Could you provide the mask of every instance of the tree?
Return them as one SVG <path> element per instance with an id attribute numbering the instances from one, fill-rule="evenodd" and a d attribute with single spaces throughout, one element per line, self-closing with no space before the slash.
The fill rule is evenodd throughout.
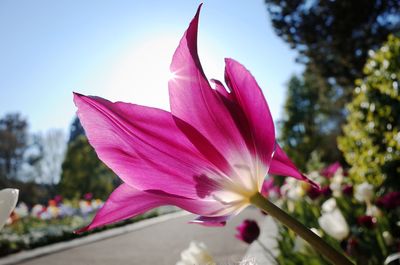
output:
<path id="1" fill-rule="evenodd" d="M 73 141 L 78 137 L 82 135 L 85 135 L 85 133 L 84 129 L 81 124 L 79 119 L 76 115 L 70 127 L 70 134 L 68 142 L 69 143 Z"/>
<path id="2" fill-rule="evenodd" d="M 388 34 L 400 31 L 400 2 L 396 0 L 369 0 L 335 1 L 283 0 L 265 0 L 276 33 L 292 47 L 299 51 L 298 60 L 308 64 L 329 84 L 335 84 L 344 89 L 341 93 L 346 97 L 351 96 L 351 91 L 355 79 L 362 77 L 362 69 L 367 57 L 368 50 L 378 48 L 387 38 Z"/>
<path id="3" fill-rule="evenodd" d="M 104 165 L 98 158 L 95 152 L 88 142 L 86 136 L 82 135 L 78 137 L 68 145 L 65 159 L 62 165 L 62 170 L 61 179 L 58 188 L 62 195 L 68 198 L 81 198 L 86 193 L 90 192 L 97 198 L 106 199 L 118 183 L 118 180 L 114 173 Z"/>
<path id="4" fill-rule="evenodd" d="M 293 76 L 289 81 L 287 87 L 287 96 L 284 107 L 284 117 L 280 124 L 280 141 L 283 146 L 283 148 L 294 161 L 302 170 L 306 170 L 307 164 L 311 158 L 312 153 L 319 155 L 323 161 L 328 163 L 340 160 L 341 155 L 336 146 L 335 138 L 338 132 L 336 128 L 330 128 L 330 123 L 333 118 L 325 113 L 325 107 L 318 104 L 321 100 L 318 91 L 318 80 L 312 72 L 308 70 L 301 77 Z"/>
<path id="5" fill-rule="evenodd" d="M 345 105 L 351 101 L 354 82 L 357 78 L 362 78 L 362 69 L 367 57 L 368 50 L 378 48 L 387 38 L 390 33 L 400 31 L 400 2 L 396 0 L 366 0 L 344 1 L 274 0 L 265 0 L 270 17 L 276 33 L 293 48 L 299 52 L 297 60 L 305 64 L 307 71 L 312 73 L 314 79 L 319 85 L 314 87 L 318 94 L 318 103 L 320 111 L 325 118 L 325 123 L 320 123 L 324 132 L 320 139 L 324 153 L 328 154 L 333 149 L 332 155 L 342 161 L 342 157 L 338 156 L 337 148 L 332 145 L 342 133 L 340 129 L 345 120 L 346 113 Z"/>
<path id="6" fill-rule="evenodd" d="M 60 182 L 58 185 L 58 189 L 63 196 L 70 198 L 81 198 L 83 194 L 90 192 L 97 198 L 106 199 L 113 189 L 121 183 L 118 177 L 103 163 L 99 159 L 88 141 L 83 128 L 78 117 L 75 117 L 71 125 L 69 138 L 65 158 L 62 164 L 62 169 Z"/>
<path id="7" fill-rule="evenodd" d="M 17 179 L 18 170 L 24 159 L 24 153 L 28 145 L 27 130 L 28 124 L 26 120 L 18 113 L 9 113 L 0 119 L 0 175 L 8 179 Z"/>
<path id="8" fill-rule="evenodd" d="M 66 148 L 66 142 L 65 135 L 63 131 L 58 129 L 51 129 L 44 134 L 39 134 L 35 135 L 35 145 L 37 148 L 39 153 L 37 161 L 34 163 L 30 163 L 30 167 L 31 175 L 35 175 L 31 178 L 40 183 L 45 183 L 53 185 L 59 181 L 61 173 L 61 166 L 64 159 Z"/>
<path id="9" fill-rule="evenodd" d="M 375 52 L 370 52 L 370 56 L 364 68 L 365 78 L 357 80 L 353 99 L 347 108 L 349 114 L 347 118 L 347 122 L 344 127 L 344 136 L 339 139 L 339 147 L 343 152 L 347 162 L 351 165 L 350 175 L 355 181 L 360 182 L 367 181 L 371 183 L 396 190 L 400 190 L 400 183 L 398 180 L 400 173 L 400 95 L 399 91 L 400 71 L 400 38 L 390 36 L 387 42 L 380 49 Z"/>

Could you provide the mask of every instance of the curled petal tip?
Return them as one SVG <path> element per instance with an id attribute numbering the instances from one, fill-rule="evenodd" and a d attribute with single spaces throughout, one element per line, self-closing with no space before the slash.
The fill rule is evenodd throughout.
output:
<path id="1" fill-rule="evenodd" d="M 82 97 L 85 96 L 77 92 L 72 92 L 73 94 L 74 99 L 80 97 Z"/>
<path id="2" fill-rule="evenodd" d="M 79 106 L 77 105 L 79 101 L 83 100 L 83 98 L 87 96 L 84 95 L 76 92 L 73 92 L 73 100 L 76 106 Z"/>

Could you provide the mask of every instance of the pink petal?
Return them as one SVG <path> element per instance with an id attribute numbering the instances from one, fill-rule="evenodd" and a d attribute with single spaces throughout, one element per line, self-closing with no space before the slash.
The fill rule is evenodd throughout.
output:
<path id="1" fill-rule="evenodd" d="M 226 81 L 230 90 L 235 103 L 242 113 L 242 117 L 236 115 L 237 119 L 239 119 L 238 123 L 242 124 L 242 127 L 248 126 L 248 132 L 241 133 L 246 136 L 249 148 L 255 152 L 261 161 L 263 161 L 265 165 L 269 164 L 274 150 L 275 138 L 274 123 L 267 103 L 260 88 L 251 73 L 242 65 L 232 59 L 225 59 L 226 64 L 225 73 Z M 239 113 L 238 109 L 235 113 Z"/>
<path id="2" fill-rule="evenodd" d="M 170 70 L 175 74 L 176 78 L 169 80 L 169 90 L 171 110 L 172 114 L 194 127 L 211 142 L 220 153 L 230 162 L 240 159 L 242 161 L 251 161 L 248 150 L 238 128 L 225 105 L 223 100 L 218 94 L 216 90 L 213 90 L 207 80 L 200 63 L 197 52 L 197 36 L 198 22 L 200 6 L 189 27 L 182 38 L 178 47 L 174 54 Z M 178 125 L 181 129 L 197 147 L 197 139 L 186 127 Z"/>
<path id="3" fill-rule="evenodd" d="M 298 170 L 294 164 L 285 153 L 277 143 L 276 145 L 276 149 L 272 158 L 268 174 L 287 176 L 290 176 L 295 178 L 301 180 L 305 181 L 318 188 L 319 188 L 319 185 L 309 179 Z"/>
<path id="4" fill-rule="evenodd" d="M 221 81 L 214 79 L 209 80 L 214 84 L 215 88 L 215 89 L 220 95 L 228 100 L 232 100 L 232 94 L 230 94 L 222 83 Z"/>
<path id="5" fill-rule="evenodd" d="M 274 179 L 272 177 L 268 177 L 270 178 L 264 180 L 263 185 L 261 190 L 261 194 L 266 197 L 268 196 L 269 191 L 273 190 L 274 186 L 275 188 Z"/>
<path id="6" fill-rule="evenodd" d="M 210 214 L 220 209 L 221 205 L 217 202 L 213 202 L 200 200 L 195 200 L 179 196 L 175 196 L 164 192 L 154 191 L 142 191 L 132 187 L 124 183 L 117 188 L 113 192 L 103 206 L 97 213 L 91 223 L 87 226 L 77 231 L 79 233 L 101 226 L 121 221 L 136 216 L 156 207 L 163 205 L 174 205 L 197 214 Z"/>
<path id="7" fill-rule="evenodd" d="M 333 177 L 336 172 L 340 167 L 341 169 L 341 164 L 338 162 L 336 162 L 332 164 L 325 168 L 321 171 L 321 175 L 325 176 L 325 177 L 329 178 Z"/>
<path id="8" fill-rule="evenodd" d="M 141 190 L 156 189 L 161 188 L 166 192 L 192 198 L 198 198 L 196 186 L 198 182 L 195 177 L 203 176 L 218 175 L 218 170 L 214 163 L 219 163 L 219 159 L 225 161 L 206 140 L 202 140 L 201 135 L 193 128 L 178 119 L 173 117 L 170 113 L 157 109 L 119 102 L 113 103 L 99 97 L 91 97 L 75 94 L 74 99 L 75 103 L 78 108 L 78 115 L 87 134 L 89 141 L 96 151 L 100 159 L 114 171 L 125 182 Z M 207 149 L 210 156 L 205 158 L 177 127 L 177 123 L 191 129 L 193 135 L 197 136 L 198 141 L 202 143 L 203 149 Z M 211 163 L 209 158 L 213 159 Z"/>

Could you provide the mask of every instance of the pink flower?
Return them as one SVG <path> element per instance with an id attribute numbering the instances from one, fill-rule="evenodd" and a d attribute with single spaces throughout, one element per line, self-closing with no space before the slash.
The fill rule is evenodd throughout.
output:
<path id="1" fill-rule="evenodd" d="M 63 201 L 63 197 L 61 195 L 57 195 L 54 197 L 54 201 L 55 201 L 57 205 L 61 203 Z"/>
<path id="2" fill-rule="evenodd" d="M 281 195 L 280 191 L 280 187 L 275 185 L 274 181 L 275 180 L 271 177 L 264 181 L 262 186 L 261 193 L 264 197 L 271 198 L 269 197 L 279 198 Z"/>
<path id="3" fill-rule="evenodd" d="M 172 59 L 171 70 L 175 77 L 169 81 L 169 91 L 171 112 L 144 106 L 120 102 L 113 103 L 102 98 L 74 94 L 74 100 L 78 110 L 78 115 L 86 132 L 90 143 L 95 149 L 100 159 L 112 169 L 124 182 L 110 196 L 93 220 L 91 224 L 82 231 L 135 216 L 155 207 L 163 205 L 174 205 L 200 216 L 194 222 L 210 225 L 223 225 L 230 216 L 238 213 L 250 204 L 250 197 L 260 192 L 265 177 L 268 173 L 295 177 L 302 180 L 309 181 L 305 176 L 301 174 L 275 141 L 274 125 L 269 108 L 261 90 L 250 72 L 237 62 L 231 59 L 226 59 L 225 77 L 229 90 L 219 81 L 213 80 L 216 89 L 212 89 L 202 69 L 197 52 L 197 31 L 200 7 L 183 37 Z"/>
<path id="4" fill-rule="evenodd" d="M 93 196 L 94 195 L 90 192 L 86 193 L 83 195 L 83 197 L 84 199 L 88 201 L 91 200 L 92 200 Z"/>
<path id="5" fill-rule="evenodd" d="M 328 166 L 321 171 L 321 175 L 322 175 L 328 178 L 332 178 L 333 176 L 340 167 L 341 169 L 341 166 L 339 162 L 336 162 Z"/>
<path id="6" fill-rule="evenodd" d="M 260 233 L 260 229 L 256 221 L 248 219 L 245 219 L 240 225 L 236 227 L 237 232 L 239 232 L 234 236 L 237 238 L 249 244 L 250 244 L 259 237 Z"/>

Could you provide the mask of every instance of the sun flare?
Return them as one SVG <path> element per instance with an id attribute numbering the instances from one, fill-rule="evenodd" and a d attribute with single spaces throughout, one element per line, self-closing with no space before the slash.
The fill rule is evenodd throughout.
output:
<path id="1" fill-rule="evenodd" d="M 179 73 L 170 71 L 169 67 L 176 47 L 179 35 L 169 34 L 171 35 L 163 35 L 134 42 L 129 48 L 121 50 L 112 62 L 107 65 L 101 72 L 91 77 L 92 81 L 88 84 L 95 91 L 102 96 L 109 98 L 113 101 L 117 101 L 122 98 L 127 101 L 134 102 L 141 102 L 141 104 L 169 110 L 168 81 L 179 79 Z M 210 51 L 207 44 L 199 50 L 204 60 L 204 67 L 210 75 L 223 77 L 223 74 L 216 75 L 214 69 L 219 69 L 223 68 L 223 58 L 220 58 L 219 63 L 217 63 L 215 52 Z"/>

